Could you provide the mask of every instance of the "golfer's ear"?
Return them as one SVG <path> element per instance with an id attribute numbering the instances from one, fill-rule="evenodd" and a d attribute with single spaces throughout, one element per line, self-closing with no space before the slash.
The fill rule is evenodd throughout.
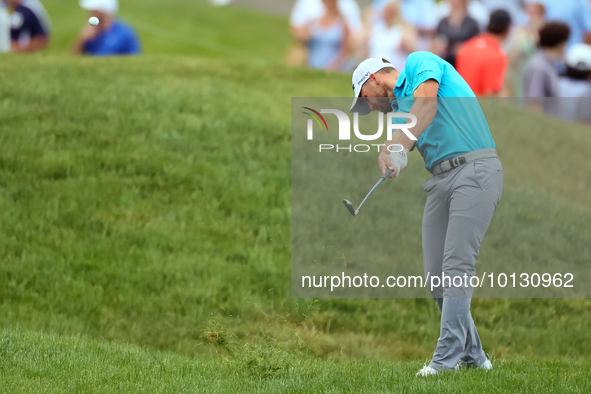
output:
<path id="1" fill-rule="evenodd" d="M 373 84 L 378 85 L 379 85 L 379 79 L 377 75 L 377 74 L 373 73 L 375 74 L 370 74 L 369 79 Z"/>

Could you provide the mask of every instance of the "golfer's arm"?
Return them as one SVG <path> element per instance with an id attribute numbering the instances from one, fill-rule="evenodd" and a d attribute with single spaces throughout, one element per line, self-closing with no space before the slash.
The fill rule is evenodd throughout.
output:
<path id="1" fill-rule="evenodd" d="M 409 112 L 416 116 L 417 124 L 409 130 L 416 139 L 430 126 L 437 112 L 437 94 L 439 87 L 439 83 L 434 80 L 428 80 L 420 85 L 413 94 L 415 101 Z M 400 130 L 396 130 L 392 136 L 392 140 L 386 142 L 384 149 L 386 151 L 390 145 L 399 144 L 410 150 L 413 146 L 415 141 L 412 140 Z M 411 122 L 410 118 L 407 123 Z"/>

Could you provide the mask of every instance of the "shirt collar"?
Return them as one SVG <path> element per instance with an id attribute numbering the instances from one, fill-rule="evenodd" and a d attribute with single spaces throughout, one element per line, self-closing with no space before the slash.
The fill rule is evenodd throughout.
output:
<path id="1" fill-rule="evenodd" d="M 404 83 L 406 79 L 405 72 L 404 68 L 400 73 L 395 86 L 395 90 L 396 88 L 400 88 Z"/>
<path id="2" fill-rule="evenodd" d="M 393 90 L 395 98 L 394 99 L 391 104 L 392 108 L 396 113 L 398 106 L 398 105 L 396 101 L 398 98 L 404 95 L 404 90 L 400 91 L 400 90 L 405 83 L 406 81 L 405 70 L 403 69 L 400 73 L 395 86 Z M 399 90 L 398 94 L 397 90 Z"/>

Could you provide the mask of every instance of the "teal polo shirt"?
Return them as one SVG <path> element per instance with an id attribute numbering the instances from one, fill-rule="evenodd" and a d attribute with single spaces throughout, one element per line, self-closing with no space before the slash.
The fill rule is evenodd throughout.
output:
<path id="1" fill-rule="evenodd" d="M 423 158 L 427 170 L 444 160 L 479 149 L 496 148 L 487 122 L 477 99 L 469 86 L 452 65 L 430 52 L 419 51 L 409 55 L 404 68 L 401 72 L 393 91 L 396 99 L 393 103 L 393 110 L 396 103 L 400 112 L 409 112 L 414 102 L 413 94 L 419 85 L 430 79 L 434 79 L 439 83 L 438 98 L 438 110 L 431 125 L 419 136 L 415 144 Z M 395 118 L 394 123 L 400 123 L 406 123 L 406 118 Z"/>

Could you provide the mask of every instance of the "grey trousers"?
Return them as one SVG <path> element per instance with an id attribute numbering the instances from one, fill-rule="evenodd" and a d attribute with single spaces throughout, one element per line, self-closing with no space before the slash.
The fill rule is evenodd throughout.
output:
<path id="1" fill-rule="evenodd" d="M 482 240 L 484 236 L 501 197 L 503 182 L 503 168 L 498 158 L 487 158 L 474 161 L 433 177 L 423 183 L 423 188 L 428 194 L 422 225 L 424 269 L 426 278 L 437 276 L 441 278 L 443 272 L 448 278 L 462 277 L 462 285 L 456 287 L 450 279 L 444 279 L 439 287 L 433 289 L 432 294 L 441 312 L 441 326 L 440 335 L 430 366 L 437 370 L 453 369 L 458 363 L 477 367 L 486 361 L 486 355 L 482 349 L 481 342 L 470 312 L 470 306 L 473 289 L 469 284 L 465 286 L 464 274 L 470 277 L 477 274 L 475 266 Z"/>

